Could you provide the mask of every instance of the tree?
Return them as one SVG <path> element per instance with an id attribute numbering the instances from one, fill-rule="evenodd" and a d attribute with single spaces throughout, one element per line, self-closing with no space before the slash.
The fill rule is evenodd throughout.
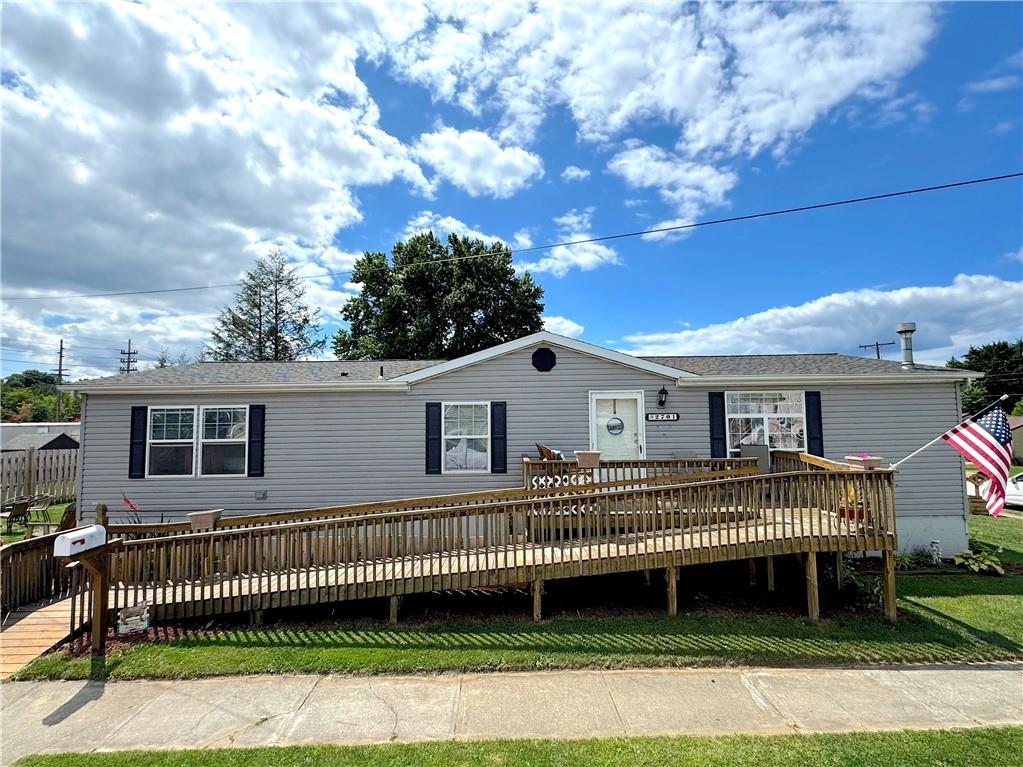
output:
<path id="1" fill-rule="evenodd" d="M 347 325 L 333 337 L 333 351 L 339 359 L 451 359 L 542 330 L 543 290 L 528 273 L 516 275 L 508 249 L 499 242 L 488 245 L 477 239 L 449 235 L 446 245 L 430 232 L 416 235 L 393 246 L 390 262 L 384 252 L 365 253 L 356 263 L 351 280 L 362 285 L 361 293 L 347 302 L 340 312 Z"/>
<path id="2" fill-rule="evenodd" d="M 962 408 L 965 415 L 978 411 L 1003 393 L 1008 394 L 1009 398 L 1003 405 L 1004 410 L 1012 412 L 1023 397 L 1023 337 L 1014 342 L 1004 341 L 997 341 L 977 347 L 971 346 L 961 360 L 954 357 L 948 361 L 947 366 L 958 369 L 968 369 L 984 373 L 985 377 L 964 388 L 962 392 Z"/>
<path id="3" fill-rule="evenodd" d="M 233 307 L 227 307 L 220 314 L 211 335 L 211 342 L 207 347 L 208 356 L 220 361 L 279 361 L 294 360 L 321 351 L 327 340 L 315 337 L 320 330 L 319 313 L 304 303 L 305 287 L 278 250 L 266 256 L 258 259 L 254 268 L 244 276 Z"/>
<path id="4" fill-rule="evenodd" d="M 169 352 L 167 348 L 161 348 L 152 367 L 158 369 L 165 368 L 172 365 Z"/>
<path id="5" fill-rule="evenodd" d="M 55 415 L 57 376 L 38 370 L 27 370 L 6 376 L 0 383 L 0 418 L 14 422 L 33 422 L 52 421 Z M 76 418 L 80 411 L 80 401 L 64 392 L 61 396 L 61 410 L 62 418 Z"/>

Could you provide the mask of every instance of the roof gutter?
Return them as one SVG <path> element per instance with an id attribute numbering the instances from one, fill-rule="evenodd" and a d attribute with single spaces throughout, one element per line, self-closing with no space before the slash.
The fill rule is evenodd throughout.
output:
<path id="1" fill-rule="evenodd" d="M 410 387 L 406 382 L 388 380 L 345 383 L 331 382 L 283 383 L 214 384 L 136 385 L 91 385 L 87 382 L 76 384 L 68 384 L 58 387 L 61 391 L 73 394 L 116 395 L 164 395 L 223 394 L 331 393 L 377 391 L 408 392 Z"/>
<path id="2" fill-rule="evenodd" d="M 680 378 L 676 380 L 676 388 L 695 388 L 718 387 L 726 385 L 741 387 L 791 386 L 804 387 L 808 385 L 913 384 L 970 381 L 983 378 L 983 374 L 972 371 L 941 372 L 937 371 L 923 372 L 913 373 L 857 375 L 774 375 L 770 376 L 758 375 L 734 376 L 717 375 L 692 378 Z"/>

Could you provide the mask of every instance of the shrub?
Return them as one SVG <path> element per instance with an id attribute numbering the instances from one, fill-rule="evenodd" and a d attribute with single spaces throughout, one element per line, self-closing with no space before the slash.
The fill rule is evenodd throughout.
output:
<path id="1" fill-rule="evenodd" d="M 957 566 L 963 567 L 975 573 L 1004 575 L 1005 571 L 998 556 L 988 548 L 971 542 L 972 549 L 960 553 L 955 556 L 954 561 Z"/>

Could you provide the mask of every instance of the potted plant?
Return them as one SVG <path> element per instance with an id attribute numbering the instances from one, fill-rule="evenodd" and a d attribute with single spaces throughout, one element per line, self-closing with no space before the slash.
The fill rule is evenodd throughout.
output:
<path id="1" fill-rule="evenodd" d="M 577 450 L 575 453 L 579 468 L 588 469 L 594 469 L 599 467 L 601 451 L 597 450 Z"/>

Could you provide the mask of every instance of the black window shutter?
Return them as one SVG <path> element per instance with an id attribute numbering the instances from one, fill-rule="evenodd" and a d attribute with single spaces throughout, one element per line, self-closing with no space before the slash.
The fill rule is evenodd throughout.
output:
<path id="1" fill-rule="evenodd" d="M 804 391 L 805 404 L 807 452 L 813 455 L 824 457 L 824 451 L 820 392 L 816 391 Z"/>
<path id="2" fill-rule="evenodd" d="M 441 402 L 426 402 L 426 474 L 441 474 Z"/>
<path id="3" fill-rule="evenodd" d="M 506 402 L 491 402 L 490 406 L 491 416 L 491 473 L 500 474 L 507 473 Z"/>
<path id="4" fill-rule="evenodd" d="M 728 456 L 725 414 L 724 392 L 709 392 L 710 444 L 711 458 L 724 458 Z"/>
<path id="5" fill-rule="evenodd" d="M 247 477 L 264 477 L 265 449 L 265 405 L 249 405 L 248 441 L 248 456 Z"/>
<path id="6" fill-rule="evenodd" d="M 129 478 L 145 478 L 146 444 L 146 434 L 148 423 L 148 406 L 132 406 L 131 411 L 129 461 Z"/>

